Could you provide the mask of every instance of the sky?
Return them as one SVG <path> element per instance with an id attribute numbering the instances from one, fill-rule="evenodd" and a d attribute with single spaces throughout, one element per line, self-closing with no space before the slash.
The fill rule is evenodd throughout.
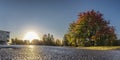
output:
<path id="1" fill-rule="evenodd" d="M 34 31 L 38 33 L 41 39 L 44 33 L 45 34 L 49 33 L 53 34 L 56 39 L 62 39 L 65 33 L 67 33 L 68 29 L 70 23 L 77 20 L 78 18 L 79 13 L 88 11 L 94 9 L 96 11 L 102 12 L 101 13 L 105 16 L 103 16 L 105 19 L 110 21 L 110 25 L 115 27 L 116 33 L 119 39 L 120 37 L 120 4 L 120 0 L 0 0 L 0 30 L 10 31 L 10 34 L 11 38 L 15 38 L 16 37 L 20 39 L 23 38 L 25 33 L 29 31 Z"/>

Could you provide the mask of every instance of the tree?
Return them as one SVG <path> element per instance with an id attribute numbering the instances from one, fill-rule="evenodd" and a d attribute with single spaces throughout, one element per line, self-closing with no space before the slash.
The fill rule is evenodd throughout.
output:
<path id="1" fill-rule="evenodd" d="M 61 46 L 61 41 L 58 39 L 56 39 L 56 44 L 54 45 L 58 46 Z"/>
<path id="2" fill-rule="evenodd" d="M 14 40 L 12 37 L 11 41 L 14 46 L 14 44 L 17 45 L 21 45 L 25 44 L 23 40 L 20 40 L 16 38 Z"/>
<path id="3" fill-rule="evenodd" d="M 10 43 L 14 45 L 15 43 L 16 45 L 15 41 L 16 40 L 12 38 L 11 41 L 13 43 Z"/>
<path id="4" fill-rule="evenodd" d="M 67 35 L 66 33 L 63 38 L 63 42 L 62 40 L 63 46 L 68 46 L 68 42 L 69 44 L 68 40 Z"/>
<path id="5" fill-rule="evenodd" d="M 47 43 L 47 35 L 45 33 L 43 36 L 43 44 L 46 45 Z"/>
<path id="6" fill-rule="evenodd" d="M 46 35 L 43 35 L 43 41 L 45 45 L 55 45 L 54 40 L 54 39 L 53 35 L 52 35 L 48 33 L 48 35 L 44 34 Z"/>
<path id="7" fill-rule="evenodd" d="M 108 45 L 112 45 L 114 41 L 115 39 L 116 41 L 116 35 L 114 29 L 114 27 L 113 26 L 109 26 L 110 22 L 106 20 L 103 18 L 103 14 L 99 13 L 100 12 L 95 12 L 93 9 L 92 11 L 88 11 L 86 12 L 80 13 L 78 20 L 76 22 L 72 22 L 69 26 L 69 30 L 67 34 L 70 36 L 66 38 L 68 39 L 68 41 L 74 46 L 80 45 L 81 46 L 93 46 L 93 45 L 97 46 Z"/>
<path id="8" fill-rule="evenodd" d="M 30 41 L 28 40 L 24 40 L 25 45 L 29 45 L 30 43 Z"/>
<path id="9" fill-rule="evenodd" d="M 41 42 L 37 39 L 33 39 L 35 40 L 32 40 L 31 44 L 35 45 L 39 45 L 40 43 Z"/>

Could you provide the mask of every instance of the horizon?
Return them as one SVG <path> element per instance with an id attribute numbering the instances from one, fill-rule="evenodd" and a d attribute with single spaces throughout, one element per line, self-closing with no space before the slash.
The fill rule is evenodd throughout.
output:
<path id="1" fill-rule="evenodd" d="M 79 13 L 89 11 L 93 9 L 96 11 L 100 11 L 100 13 L 102 13 L 105 20 L 110 20 L 110 25 L 115 27 L 116 31 L 115 31 L 119 40 L 120 36 L 120 26 L 119 22 L 120 18 L 119 16 L 120 14 L 119 9 L 120 11 L 119 4 L 119 0 L 100 0 L 99 1 L 97 0 L 87 1 L 89 0 L 74 0 L 76 1 L 70 0 L 66 0 L 62 1 L 58 0 L 50 0 L 52 1 L 46 0 L 17 0 L 19 1 L 13 0 L 1 0 L 0 3 L 0 30 L 6 31 L 10 31 L 10 34 L 11 38 L 15 38 L 15 37 L 19 39 L 23 39 L 24 36 L 27 32 L 32 31 L 36 32 L 39 36 L 41 39 L 44 34 L 49 34 L 47 33 L 53 34 L 54 38 L 62 40 L 65 33 L 67 33 L 68 27 L 70 23 L 77 20 Z"/>

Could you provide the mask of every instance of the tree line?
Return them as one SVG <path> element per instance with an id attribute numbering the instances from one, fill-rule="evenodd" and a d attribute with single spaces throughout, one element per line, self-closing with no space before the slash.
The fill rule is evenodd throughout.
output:
<path id="1" fill-rule="evenodd" d="M 12 43 L 10 44 L 15 45 L 43 45 L 56 46 L 61 46 L 62 45 L 61 40 L 57 39 L 55 41 L 53 34 L 52 36 L 49 32 L 48 34 L 44 34 L 42 38 L 42 40 L 35 39 L 31 41 L 27 40 L 22 40 L 15 38 L 13 39 L 12 37 L 11 41 Z"/>

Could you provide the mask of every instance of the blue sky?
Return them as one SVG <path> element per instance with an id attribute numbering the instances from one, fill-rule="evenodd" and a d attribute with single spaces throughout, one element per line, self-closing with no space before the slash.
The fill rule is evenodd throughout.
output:
<path id="1" fill-rule="evenodd" d="M 67 31 L 70 23 L 77 20 L 78 16 L 79 13 L 94 9 L 95 11 L 99 11 L 105 15 L 103 16 L 106 20 L 110 20 L 111 24 L 110 25 L 114 26 L 116 30 L 116 32 L 119 38 L 120 32 L 120 6 L 120 0 L 0 0 L 0 30 L 6 30 L 11 32 L 11 38 L 17 37 L 18 38 L 22 38 L 27 31 L 34 31 L 38 33 L 41 38 L 43 34 L 49 33 L 53 34 L 55 38 L 57 38 L 62 39 L 62 38 Z"/>

